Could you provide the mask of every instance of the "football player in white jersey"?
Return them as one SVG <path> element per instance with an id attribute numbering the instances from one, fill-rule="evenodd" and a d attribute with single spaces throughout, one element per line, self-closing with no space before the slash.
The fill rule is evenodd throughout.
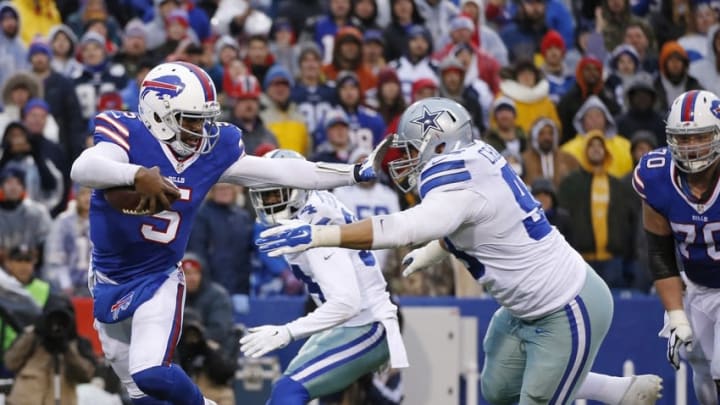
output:
<path id="1" fill-rule="evenodd" d="M 674 100 L 666 119 L 667 147 L 651 151 L 640 160 L 633 174 L 633 186 L 642 200 L 643 222 L 647 237 L 650 269 L 654 276 L 656 289 L 667 312 L 667 322 L 661 335 L 668 337 L 667 358 L 675 368 L 679 367 L 680 351 L 684 348 L 693 370 L 693 379 L 696 396 L 702 405 L 717 405 L 720 394 L 720 271 L 720 256 L 718 252 L 720 212 L 718 176 L 720 164 L 720 98 L 711 92 L 694 90 L 682 94 Z"/>
<path id="2" fill-rule="evenodd" d="M 450 253 L 463 262 L 471 273 L 502 306 L 494 315 L 484 341 L 485 362 L 481 377 L 483 395 L 490 404 L 570 404 L 575 397 L 578 387 L 588 373 L 611 321 L 614 303 L 607 286 L 582 258 L 548 222 L 540 206 L 501 155 L 486 143 L 473 140 L 471 118 L 463 107 L 449 99 L 431 98 L 419 101 L 409 107 L 401 117 L 397 133 L 392 137 L 393 147 L 400 149 L 402 157 L 390 163 L 390 173 L 398 187 L 405 192 L 417 187 L 422 203 L 396 214 L 374 216 L 353 224 L 321 226 L 315 224 L 291 223 L 266 230 L 257 241 L 261 249 L 274 256 L 302 251 L 315 247 L 339 246 L 357 249 L 380 249 L 430 242 L 427 246 L 412 252 L 404 260 L 404 264 L 424 267 Z M 655 380 L 655 397 L 627 403 L 655 403 L 658 388 Z M 627 379 L 627 390 L 634 379 Z"/>
<path id="3" fill-rule="evenodd" d="M 367 250 L 358 251 L 333 247 L 326 247 L 298 253 L 289 253 L 285 255 L 296 277 L 304 282 L 308 291 L 319 308 L 307 315 L 283 325 L 266 325 L 249 329 L 250 333 L 241 339 L 241 350 L 246 356 L 259 357 L 273 350 L 284 347 L 294 339 L 310 337 L 289 365 L 282 378 L 275 382 L 268 405 L 303 405 L 316 398 L 343 390 L 359 378 L 376 371 L 389 361 L 393 368 L 407 367 L 407 359 L 397 320 L 397 308 L 390 300 L 386 284 L 374 254 Z M 275 226 L 282 220 L 293 218 L 308 224 L 326 225 L 351 223 L 357 219 L 332 193 L 279 187 L 274 185 L 266 187 L 255 186 L 250 188 L 250 197 L 259 219 L 264 225 Z M 264 157 L 276 159 L 305 159 L 295 151 L 279 149 L 267 153 Z"/>

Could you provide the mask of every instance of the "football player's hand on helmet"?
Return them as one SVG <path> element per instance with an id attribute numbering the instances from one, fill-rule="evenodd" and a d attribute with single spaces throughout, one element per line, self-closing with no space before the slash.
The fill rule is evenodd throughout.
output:
<path id="1" fill-rule="evenodd" d="M 450 254 L 442 247 L 439 240 L 433 240 L 423 247 L 414 250 L 408 253 L 403 259 L 401 265 L 403 268 L 402 276 L 407 277 L 419 270 L 423 269 L 439 262 Z"/>
<path id="2" fill-rule="evenodd" d="M 180 197 L 180 192 L 173 184 L 161 175 L 158 167 L 155 166 L 149 169 L 142 167 L 135 173 L 134 186 L 136 191 L 142 196 L 135 211 L 140 212 L 147 211 L 151 213 L 156 213 L 170 208 L 171 202 L 168 198 L 169 195 L 174 200 Z"/>
<path id="3" fill-rule="evenodd" d="M 686 351 L 688 352 L 692 351 L 693 333 L 686 315 L 683 310 L 673 310 L 668 312 L 670 331 L 670 335 L 668 339 L 667 355 L 667 359 L 676 370 L 679 369 L 680 363 L 680 348 L 684 346 Z"/>
<path id="4" fill-rule="evenodd" d="M 355 166 L 355 182 L 363 182 L 375 180 L 378 174 L 381 170 L 381 163 L 388 149 L 392 143 L 392 136 L 388 136 L 380 142 L 368 156 L 364 162 Z"/>
<path id="5" fill-rule="evenodd" d="M 293 220 L 289 221 L 281 221 L 281 225 L 270 228 L 262 232 L 256 242 L 258 247 L 261 252 L 266 252 L 270 257 L 274 257 L 290 253 L 295 253 L 304 251 L 314 247 L 323 246 L 338 246 L 340 242 L 340 230 L 339 226 L 314 226 L 298 220 Z"/>
<path id="6" fill-rule="evenodd" d="M 293 339 L 287 326 L 283 325 L 264 325 L 258 327 L 250 328 L 247 335 L 241 338 L 240 342 L 241 346 L 240 349 L 244 355 L 255 358 L 261 357 L 266 354 L 277 349 L 283 348 L 289 344 Z"/>

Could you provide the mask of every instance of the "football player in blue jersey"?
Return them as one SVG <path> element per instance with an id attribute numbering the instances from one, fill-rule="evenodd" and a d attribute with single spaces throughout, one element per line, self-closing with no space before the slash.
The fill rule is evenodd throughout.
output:
<path id="1" fill-rule="evenodd" d="M 710 92 L 694 90 L 680 95 L 672 104 L 666 120 L 667 147 L 651 151 L 640 160 L 633 174 L 633 186 L 643 201 L 642 208 L 644 227 L 647 235 L 649 264 L 655 279 L 655 287 L 667 312 L 667 321 L 662 334 L 668 337 L 667 358 L 675 368 L 679 368 L 681 348 L 685 350 L 687 358 L 693 369 L 694 386 L 697 398 L 704 405 L 718 404 L 720 389 L 720 252 L 718 248 L 720 224 L 720 205 L 717 201 L 720 190 L 718 183 L 720 160 L 720 98 Z"/>
<path id="2" fill-rule="evenodd" d="M 303 188 L 330 188 L 375 178 L 372 163 L 354 166 L 311 163 L 301 160 L 269 160 L 245 155 L 241 132 L 236 126 L 214 121 L 221 112 L 215 88 L 207 73 L 189 62 L 162 63 L 150 71 L 141 84 L 138 112 L 107 111 L 95 116 L 94 146 L 83 152 L 73 165 L 71 176 L 77 183 L 94 189 L 90 211 L 90 231 L 93 248 L 89 281 L 94 300 L 95 327 L 98 331 L 105 355 L 127 389 L 134 404 L 177 404 L 198 405 L 209 403 L 182 370 L 171 362 L 180 333 L 185 296 L 184 277 L 178 264 L 184 253 L 193 220 L 208 190 L 219 181 L 251 186 L 255 184 L 277 184 Z M 140 197 L 136 209 L 115 210 L 104 197 L 105 190 L 121 186 L 133 187 Z"/>
<path id="3" fill-rule="evenodd" d="M 549 224 L 541 207 L 504 158 L 492 147 L 473 138 L 472 118 L 461 105 L 449 99 L 429 98 L 414 103 L 401 115 L 397 133 L 390 137 L 401 157 L 389 163 L 390 172 L 397 186 L 406 192 L 416 188 L 422 201 L 418 205 L 398 213 L 374 216 L 358 222 L 342 225 L 290 223 L 265 230 L 257 241 L 259 248 L 273 256 L 296 253 L 310 248 L 338 246 L 357 249 L 378 249 L 429 243 L 411 252 L 402 260 L 408 274 L 453 254 L 501 305 L 491 321 L 484 341 L 485 359 L 481 377 L 483 395 L 490 404 L 567 405 L 580 396 L 613 404 L 654 405 L 661 388 L 659 377 L 651 375 L 621 378 L 588 373 L 612 319 L 613 303 L 608 287 L 556 229 Z"/>

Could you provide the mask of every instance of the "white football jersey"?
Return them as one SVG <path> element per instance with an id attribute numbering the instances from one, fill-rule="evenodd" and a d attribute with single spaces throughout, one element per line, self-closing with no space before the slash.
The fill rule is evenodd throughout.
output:
<path id="1" fill-rule="evenodd" d="M 476 280 L 487 287 L 489 294 L 518 318 L 532 320 L 556 311 L 571 301 L 580 291 L 585 283 L 587 264 L 548 221 L 540 205 L 507 162 L 494 148 L 481 141 L 476 141 L 471 146 L 433 158 L 425 166 L 418 179 L 418 188 L 422 203 L 397 214 L 373 217 L 373 248 L 407 245 L 442 238 L 450 251 L 465 265 Z"/>
<path id="2" fill-rule="evenodd" d="M 425 166 L 420 176 L 418 186 L 421 198 L 431 206 L 449 207 L 445 211 L 465 210 L 460 214 L 438 214 L 444 222 L 453 222 L 453 217 L 460 217 L 459 226 L 449 229 L 444 239 L 449 251 L 463 262 L 476 279 L 487 287 L 490 294 L 514 315 L 523 319 L 534 319 L 556 311 L 572 300 L 581 290 L 585 282 L 587 265 L 582 258 L 547 220 L 539 202 L 535 200 L 523 182 L 494 148 L 477 140 L 473 145 L 461 150 L 434 158 Z M 459 193 L 463 193 L 463 206 L 458 206 Z M 423 224 L 420 219 L 414 224 Z"/>
<path id="3" fill-rule="evenodd" d="M 357 315 L 344 323 L 345 326 L 357 326 L 390 319 L 396 319 L 397 308 L 390 300 L 385 280 L 373 252 L 365 250 L 361 251 L 334 247 L 332 248 L 315 248 L 301 253 L 285 255 L 296 277 L 305 283 L 310 294 L 319 307 L 330 301 L 342 303 L 347 302 L 359 291 L 362 309 Z M 316 225 L 345 224 L 356 220 L 355 215 L 331 193 L 324 191 L 311 191 L 307 202 L 297 215 L 300 220 Z"/>

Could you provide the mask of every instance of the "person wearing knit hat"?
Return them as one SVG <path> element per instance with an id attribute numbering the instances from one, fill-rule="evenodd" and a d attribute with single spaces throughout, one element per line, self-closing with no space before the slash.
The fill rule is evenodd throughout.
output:
<path id="1" fill-rule="evenodd" d="M 412 83 L 412 103 L 426 98 L 433 97 L 437 97 L 439 94 L 439 88 L 437 83 L 434 79 L 430 78 L 420 78 Z"/>
<path id="2" fill-rule="evenodd" d="M 680 95 L 686 91 L 703 89 L 699 82 L 693 77 L 688 74 L 689 68 L 689 58 L 683 47 L 677 41 L 667 41 L 662 48 L 659 57 L 659 65 L 660 75 L 655 81 L 655 86 L 658 91 L 658 102 L 657 106 L 658 111 L 667 111 L 672 102 Z"/>
<path id="3" fill-rule="evenodd" d="M 491 115 L 492 119 L 490 120 L 491 126 L 483 134 L 483 140 L 500 152 L 508 148 L 512 149 L 520 153 L 526 149 L 526 135 L 522 128 L 517 123 L 517 110 L 515 102 L 512 98 L 501 95 L 495 99 L 492 105 Z"/>
<path id="4" fill-rule="evenodd" d="M 386 123 L 391 127 L 393 122 L 398 119 L 400 114 L 405 110 L 406 104 L 402 92 L 400 79 L 394 69 L 387 67 L 381 70 L 378 74 L 378 84 L 375 103 L 376 109 Z"/>
<path id="5" fill-rule="evenodd" d="M 0 58 L 0 85 L 2 85 L 13 73 L 27 69 L 27 51 L 25 43 L 22 40 L 20 34 L 21 30 L 20 15 L 13 1 L 0 1 L 0 40 L 2 51 L 2 55 Z"/>
<path id="6" fill-rule="evenodd" d="M 330 63 L 323 66 L 323 73 L 328 80 L 335 80 L 340 72 L 345 70 L 354 72 L 357 76 L 360 82 L 361 90 L 364 92 L 376 87 L 377 79 L 368 66 L 363 63 L 363 40 L 362 33 L 356 28 L 349 25 L 338 30 L 335 36 L 335 41 L 332 53 L 332 59 Z"/>
<path id="7" fill-rule="evenodd" d="M 282 65 L 276 64 L 271 67 L 267 72 L 263 81 L 263 89 L 266 90 L 273 84 L 283 83 L 291 87 L 294 85 L 294 81 L 290 73 Z"/>
<path id="8" fill-rule="evenodd" d="M 69 26 L 63 24 L 53 27 L 48 36 L 48 40 L 52 50 L 53 56 L 51 62 L 51 68 L 65 77 L 71 78 L 79 75 L 82 69 L 82 64 L 75 58 L 75 54 L 78 42 L 78 38 Z"/>
<path id="9" fill-rule="evenodd" d="M 365 32 L 363 38 L 364 45 L 363 46 L 363 63 L 370 68 L 372 73 L 376 74 L 386 66 L 386 61 L 384 58 L 385 41 L 381 31 L 372 29 Z"/>
<path id="10" fill-rule="evenodd" d="M 455 101 L 464 106 L 470 115 L 474 125 L 474 129 L 478 135 L 485 131 L 486 127 L 483 115 L 483 109 L 480 103 L 481 97 L 479 93 L 474 86 L 465 86 L 465 79 L 466 71 L 463 64 L 454 57 L 448 57 L 440 63 L 438 70 L 440 81 L 439 91 L 440 97 L 444 97 Z"/>
<path id="11" fill-rule="evenodd" d="M 304 113 L 308 130 L 314 137 L 318 135 L 322 126 L 322 117 L 334 101 L 336 92 L 334 88 L 327 84 L 322 71 L 322 53 L 318 45 L 313 42 L 307 41 L 299 45 L 298 62 L 297 61 L 298 72 L 296 85 L 292 89 L 292 99 Z M 316 137 L 314 140 L 316 144 L 323 141 Z"/>
<path id="12" fill-rule="evenodd" d="M 34 55 L 39 53 L 44 55 L 48 58 L 52 58 L 52 52 L 48 43 L 41 38 L 36 38 L 30 45 L 28 52 L 28 60 L 30 61 Z"/>
<path id="13" fill-rule="evenodd" d="M 578 62 L 575 72 L 575 82 L 572 86 L 560 99 L 557 105 L 557 111 L 560 118 L 562 135 L 560 143 L 561 145 L 574 137 L 576 133 L 573 122 L 575 115 L 588 98 L 594 95 L 597 96 L 609 111 L 611 115 L 618 115 L 621 111 L 621 107 L 617 102 L 615 96 L 605 89 L 603 78 L 603 66 L 602 62 L 593 56 L 585 56 Z"/>
<path id="14" fill-rule="evenodd" d="M 570 89 L 575 80 L 573 73 L 567 67 L 565 62 L 566 46 L 563 38 L 557 31 L 549 30 L 543 38 L 540 49 L 544 60 L 541 69 L 550 85 L 550 98 L 555 104 Z"/>
<path id="15" fill-rule="evenodd" d="M 609 62 L 610 72 L 605 81 L 605 88 L 615 96 L 615 99 L 625 112 L 627 108 L 625 97 L 625 93 L 630 82 L 640 70 L 640 63 L 639 56 L 632 45 L 626 44 L 621 44 L 612 51 Z"/>

